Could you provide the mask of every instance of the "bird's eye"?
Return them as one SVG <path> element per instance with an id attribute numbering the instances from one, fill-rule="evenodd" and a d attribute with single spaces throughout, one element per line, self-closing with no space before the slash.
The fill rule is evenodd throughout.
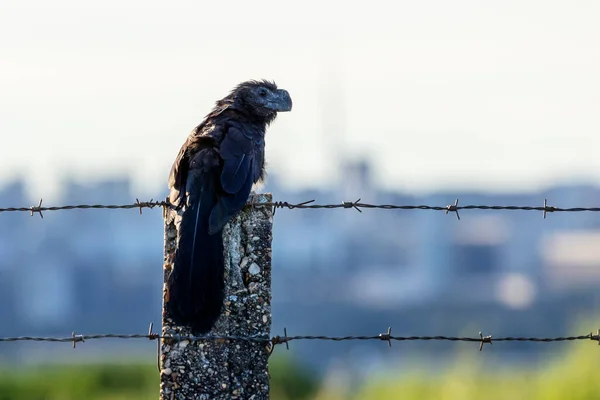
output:
<path id="1" fill-rule="evenodd" d="M 265 89 L 261 89 L 259 93 L 259 94 L 261 97 L 265 97 L 267 95 L 267 91 Z"/>

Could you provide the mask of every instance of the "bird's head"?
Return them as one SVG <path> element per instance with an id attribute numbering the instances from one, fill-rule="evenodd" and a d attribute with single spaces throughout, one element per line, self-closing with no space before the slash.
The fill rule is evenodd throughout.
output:
<path id="1" fill-rule="evenodd" d="M 278 112 L 284 112 L 292 110 L 292 101 L 288 92 L 282 89 L 278 89 L 275 83 L 264 80 L 265 81 L 247 81 L 240 84 L 232 91 L 230 95 L 236 107 L 241 108 L 253 116 L 270 120 L 274 118 Z"/>

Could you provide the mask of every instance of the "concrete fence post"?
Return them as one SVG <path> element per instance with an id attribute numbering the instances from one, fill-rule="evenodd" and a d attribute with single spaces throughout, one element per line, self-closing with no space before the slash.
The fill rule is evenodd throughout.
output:
<path id="1" fill-rule="evenodd" d="M 160 345 L 160 400 L 181 399 L 247 399 L 260 400 L 269 398 L 268 343 L 234 340 L 201 339 L 196 341 L 163 339 Z M 241 213 L 226 225 L 223 235 L 225 258 L 225 297 L 222 315 L 208 336 L 271 337 L 271 267 L 272 211 L 270 207 L 246 207 Z M 164 280 L 165 284 L 172 267 L 177 235 L 175 222 L 176 211 L 165 208 L 164 257 Z M 163 287 L 162 335 L 175 334 L 185 336 L 192 335 L 187 327 L 178 326 L 170 319 L 166 307 L 166 285 Z M 271 194 L 252 195 L 249 201 L 255 203 L 269 203 L 273 200 Z"/>

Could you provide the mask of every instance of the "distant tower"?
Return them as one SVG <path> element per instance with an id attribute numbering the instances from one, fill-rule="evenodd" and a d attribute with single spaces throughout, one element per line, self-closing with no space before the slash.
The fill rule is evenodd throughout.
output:
<path id="1" fill-rule="evenodd" d="M 323 148 L 327 156 L 326 167 L 329 171 L 335 171 L 331 179 L 336 181 L 340 179 L 339 170 L 346 151 L 345 144 L 345 126 L 346 118 L 345 111 L 344 92 L 342 40 L 336 32 L 324 29 L 321 34 L 320 59 L 320 69 L 318 78 Z"/>
<path id="2" fill-rule="evenodd" d="M 364 159 L 358 159 L 354 160 L 346 159 L 341 162 L 340 168 L 341 170 L 340 192 L 344 196 L 344 200 L 352 201 L 362 197 L 368 196 L 370 197 L 374 196 L 376 189 L 373 183 L 373 179 L 372 175 L 371 166 L 368 160 Z"/>

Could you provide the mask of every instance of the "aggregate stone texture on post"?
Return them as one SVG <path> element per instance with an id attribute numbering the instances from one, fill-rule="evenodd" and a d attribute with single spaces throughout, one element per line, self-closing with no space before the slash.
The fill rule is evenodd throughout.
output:
<path id="1" fill-rule="evenodd" d="M 268 368 L 269 346 L 267 342 L 252 342 L 236 340 L 199 340 L 195 341 L 162 339 L 160 346 L 160 399 L 215 399 L 247 399 L 260 400 L 269 398 L 269 379 Z M 246 207 L 225 226 L 223 233 L 225 261 L 225 298 L 221 316 L 208 336 L 270 337 L 271 317 L 271 247 L 273 214 L 270 207 Z M 173 265 L 173 257 L 176 246 L 177 230 L 181 217 L 181 212 L 165 208 L 165 236 L 162 335 L 192 336 L 191 331 L 186 327 L 176 325 L 170 318 L 166 309 L 167 293 L 166 283 Z M 251 194 L 249 201 L 255 204 L 272 202 L 272 194 Z"/>

